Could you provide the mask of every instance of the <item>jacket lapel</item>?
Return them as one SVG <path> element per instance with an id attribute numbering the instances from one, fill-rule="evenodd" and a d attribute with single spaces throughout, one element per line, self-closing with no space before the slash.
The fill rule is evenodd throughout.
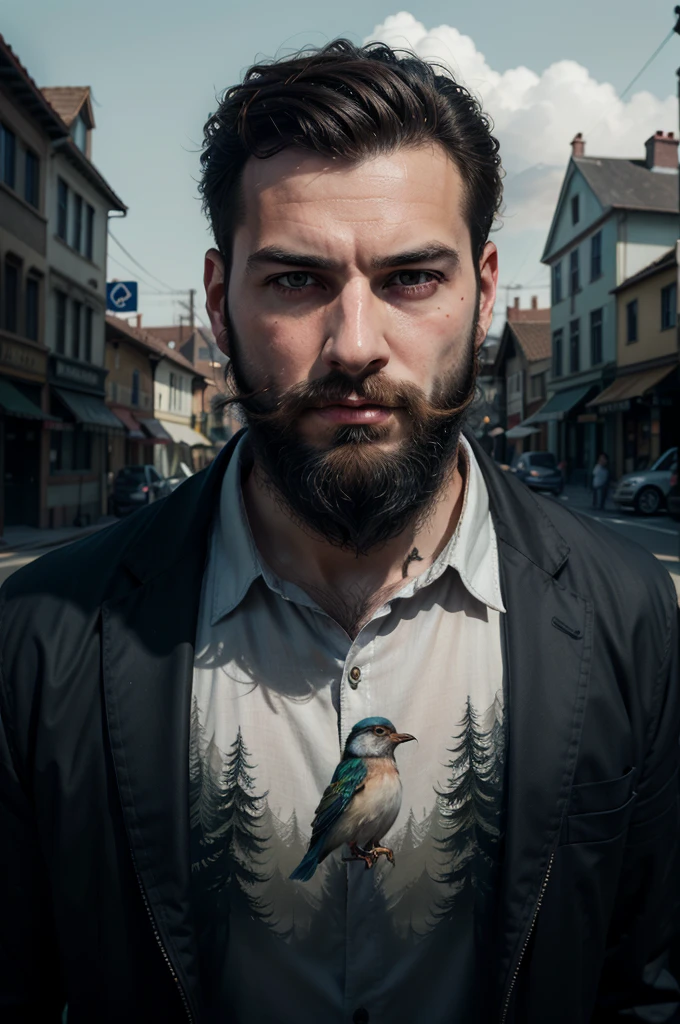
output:
<path id="1" fill-rule="evenodd" d="M 565 541 L 526 487 L 512 478 L 499 479 L 500 471 L 476 448 L 487 483 L 498 538 L 502 593 L 505 607 L 503 647 L 505 667 L 508 738 L 506 769 L 506 810 L 497 974 L 500 1017 L 504 1014 L 541 899 L 571 787 L 581 731 L 589 675 L 593 612 L 591 603 L 562 585 L 557 578 L 570 553 Z"/>
<path id="2" fill-rule="evenodd" d="M 166 500 L 122 560 L 135 581 L 124 594 L 105 603 L 102 608 L 103 674 L 108 730 L 117 783 L 129 842 L 138 879 L 159 940 L 184 998 L 198 1018 L 198 971 L 195 940 L 191 922 L 188 799 L 188 757 L 190 706 L 196 629 L 208 536 L 224 470 L 233 449 L 232 442 L 206 472 L 186 482 Z"/>

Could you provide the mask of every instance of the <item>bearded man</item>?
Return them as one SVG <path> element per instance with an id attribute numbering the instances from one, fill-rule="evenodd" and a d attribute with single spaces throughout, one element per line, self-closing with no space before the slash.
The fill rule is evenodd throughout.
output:
<path id="1" fill-rule="evenodd" d="M 246 425 L 211 465 L 168 497 L 113 528 L 40 560 L 11 577 L 2 592 L 2 817 L 1 1020 L 58 1022 L 66 1004 L 69 1024 L 132 1021 L 316 1024 L 431 1022 L 554 1024 L 673 1019 L 679 995 L 665 963 L 676 920 L 678 865 L 677 755 L 680 714 L 677 673 L 677 605 L 669 577 L 645 551 L 529 490 L 494 465 L 462 430 L 475 391 L 476 355 L 491 323 L 498 274 L 497 248 L 487 239 L 502 197 L 498 145 L 477 102 L 444 71 L 380 45 L 358 48 L 341 39 L 319 50 L 255 67 L 227 94 L 206 125 L 201 189 L 217 243 L 204 260 L 207 309 L 217 341 L 229 357 L 228 400 L 238 402 Z"/>

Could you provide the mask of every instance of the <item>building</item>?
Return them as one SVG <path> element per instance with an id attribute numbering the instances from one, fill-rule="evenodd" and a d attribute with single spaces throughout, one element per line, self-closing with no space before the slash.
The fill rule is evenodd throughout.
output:
<path id="1" fill-rule="evenodd" d="M 49 438 L 49 397 L 47 383 L 48 353 L 46 344 L 45 287 L 48 276 L 48 202 L 46 184 L 53 146 L 68 135 L 67 129 L 4 39 L 0 35 L 0 535 L 7 526 L 27 525 L 37 527 L 47 525 L 46 503 Z"/>
<path id="2" fill-rule="evenodd" d="M 51 430 L 46 502 L 49 526 L 93 522 L 106 513 L 110 448 L 115 437 L 124 437 L 123 426 L 105 404 L 105 339 L 107 224 L 111 212 L 125 215 L 126 207 L 91 162 L 94 123 L 89 87 L 44 88 L 43 94 L 66 126 L 67 134 L 55 144 L 47 175 L 48 236 L 47 241 L 48 278 L 46 290 L 48 370 L 50 389 L 50 413 L 61 420 L 59 428 Z"/>
<path id="3" fill-rule="evenodd" d="M 227 357 L 220 350 L 211 331 L 201 327 L 192 327 L 181 322 L 177 325 L 148 328 L 152 334 L 181 353 L 204 378 L 205 388 L 194 390 L 193 427 L 211 440 L 214 450 L 218 451 L 240 425 L 224 409 L 224 389 L 225 370 L 228 363 Z"/>
<path id="4" fill-rule="evenodd" d="M 588 407 L 612 427 L 608 432 L 615 437 L 615 446 L 609 452 L 616 475 L 646 468 L 669 448 L 677 444 L 678 409 L 680 405 L 677 286 L 678 275 L 677 245 L 637 273 L 624 280 L 613 292 L 617 306 L 617 374 L 615 380 L 588 403 Z"/>
<path id="5" fill-rule="evenodd" d="M 531 422 L 548 424 L 549 447 L 565 460 L 571 480 L 585 479 L 600 450 L 615 450 L 615 422 L 603 418 L 586 403 L 613 381 L 616 371 L 617 333 L 617 302 L 614 289 L 675 246 L 678 230 L 678 139 L 658 131 L 645 142 L 645 159 L 586 157 L 585 142 L 579 133 L 572 142 L 572 152 L 541 261 L 551 267 L 552 289 L 551 308 L 552 366 L 548 387 L 548 401 Z"/>
<path id="6" fill-rule="evenodd" d="M 503 457 L 508 463 L 514 454 L 530 450 L 547 450 L 548 444 L 546 424 L 532 424 L 531 419 L 545 403 L 547 394 L 547 383 L 551 365 L 550 308 L 538 308 L 537 297 L 532 297 L 530 309 L 520 309 L 518 298 L 506 312 L 506 320 L 494 365 L 494 377 L 499 381 L 502 400 L 501 426 L 505 429 L 506 448 Z"/>

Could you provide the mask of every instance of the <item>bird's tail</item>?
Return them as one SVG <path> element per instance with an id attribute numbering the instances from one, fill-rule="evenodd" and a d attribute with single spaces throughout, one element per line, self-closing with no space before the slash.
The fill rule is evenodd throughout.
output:
<path id="1" fill-rule="evenodd" d="M 319 857 L 322 845 L 321 843 L 315 843 L 308 851 L 300 863 L 289 876 L 291 880 L 295 880 L 308 881 L 314 874 L 319 863 Z"/>

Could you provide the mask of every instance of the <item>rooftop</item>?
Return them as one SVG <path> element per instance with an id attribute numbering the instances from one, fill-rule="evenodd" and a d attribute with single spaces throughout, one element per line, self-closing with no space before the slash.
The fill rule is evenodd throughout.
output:
<path id="1" fill-rule="evenodd" d="M 617 208 L 655 212 L 674 213 L 678 212 L 678 172 L 662 172 L 648 168 L 644 160 L 592 157 L 573 157 L 574 163 L 582 174 L 604 208 Z"/>
<path id="2" fill-rule="evenodd" d="M 94 119 L 91 112 L 90 91 L 90 86 L 64 86 L 60 87 L 46 87 L 41 90 L 47 100 L 69 128 L 80 112 L 84 105 L 86 105 L 86 118 L 88 122 L 88 127 L 94 128 Z"/>

